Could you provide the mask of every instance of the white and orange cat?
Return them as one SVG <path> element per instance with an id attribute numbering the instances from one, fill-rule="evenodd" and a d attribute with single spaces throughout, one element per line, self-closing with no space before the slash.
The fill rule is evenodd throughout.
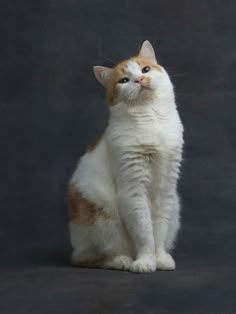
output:
<path id="1" fill-rule="evenodd" d="M 108 125 L 104 133 L 95 144 L 90 146 L 85 154 L 80 160 L 77 168 L 73 175 L 69 185 L 70 229 L 71 243 L 73 248 L 72 259 L 73 266 L 98 267 L 109 269 L 128 270 L 139 273 L 153 272 L 157 269 L 164 270 L 174 270 L 175 262 L 170 254 L 180 225 L 179 218 L 180 206 L 177 191 L 177 182 L 182 153 L 183 139 L 183 127 L 176 108 L 173 86 L 167 73 L 163 67 L 157 63 L 154 51 L 150 43 L 145 40 L 138 55 L 127 60 L 121 62 L 113 68 L 94 66 L 94 72 L 97 79 L 106 89 L 110 113 Z"/>

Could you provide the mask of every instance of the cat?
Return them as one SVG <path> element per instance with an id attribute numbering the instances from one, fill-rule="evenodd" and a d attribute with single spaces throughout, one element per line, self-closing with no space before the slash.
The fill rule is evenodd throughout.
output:
<path id="1" fill-rule="evenodd" d="M 96 78 L 106 89 L 107 98 L 110 114 L 108 124 L 103 134 L 94 144 L 89 146 L 87 152 L 82 156 L 69 184 L 69 223 L 71 243 L 73 250 L 71 259 L 74 266 L 124 270 L 139 273 L 153 272 L 157 269 L 164 270 L 175 270 L 175 262 L 170 253 L 173 247 L 180 224 L 180 205 L 177 189 L 177 184 L 182 156 L 183 140 L 183 126 L 176 108 L 173 86 L 165 69 L 157 63 L 154 50 L 149 41 L 144 41 L 138 55 L 127 60 L 121 62 L 113 68 L 98 66 L 93 68 Z"/>

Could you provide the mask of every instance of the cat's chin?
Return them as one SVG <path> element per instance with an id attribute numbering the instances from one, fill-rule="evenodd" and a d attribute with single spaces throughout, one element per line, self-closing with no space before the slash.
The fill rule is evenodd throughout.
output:
<path id="1" fill-rule="evenodd" d="M 154 90 L 149 87 L 146 87 L 141 89 L 138 97 L 136 97 L 143 101 L 144 99 L 148 100 L 149 98 L 152 99 L 154 94 Z"/>
<path id="2" fill-rule="evenodd" d="M 149 87 L 147 86 L 143 86 L 140 88 L 140 92 L 151 91 L 153 90 Z"/>
<path id="3" fill-rule="evenodd" d="M 144 97 L 152 97 L 154 92 L 155 92 L 155 89 L 154 89 L 150 87 L 142 87 L 139 92 L 139 96 Z"/>
<path id="4" fill-rule="evenodd" d="M 137 91 L 136 95 L 134 97 L 127 99 L 125 98 L 124 100 L 131 104 L 135 104 L 142 103 L 143 105 L 143 102 L 148 101 L 151 99 L 153 99 L 153 97 L 155 90 L 149 87 L 143 87 L 145 86 L 141 87 L 139 91 Z"/>

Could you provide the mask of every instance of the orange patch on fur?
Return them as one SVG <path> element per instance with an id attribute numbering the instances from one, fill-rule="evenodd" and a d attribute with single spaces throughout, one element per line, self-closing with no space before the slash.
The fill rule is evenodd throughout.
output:
<path id="1" fill-rule="evenodd" d="M 72 261 L 72 263 L 74 266 L 81 267 L 92 268 L 101 267 L 107 259 L 108 258 L 104 255 L 102 255 L 94 259 L 81 261 L 75 262 Z"/>
<path id="2" fill-rule="evenodd" d="M 149 59 L 140 57 L 138 56 L 134 57 L 130 60 L 134 61 L 139 64 L 141 68 L 145 67 L 146 66 L 150 66 L 150 68 L 154 68 L 161 72 L 162 70 L 160 65 Z"/>
<path id="3" fill-rule="evenodd" d="M 99 143 L 103 135 L 104 134 L 101 134 L 97 136 L 93 143 L 90 144 L 87 149 L 87 152 L 92 152 Z"/>
<path id="4" fill-rule="evenodd" d="M 92 225 L 100 218 L 108 218 L 108 215 L 104 212 L 103 208 L 98 207 L 96 204 L 83 197 L 81 193 L 72 185 L 71 186 L 70 184 L 68 193 L 69 205 L 69 215 L 70 223 L 88 225 Z"/>
<path id="5" fill-rule="evenodd" d="M 107 91 L 107 100 L 110 105 L 113 105 L 115 100 L 117 96 L 117 84 L 120 79 L 124 77 L 128 65 L 128 61 L 130 60 L 124 60 L 116 65 L 113 69 L 113 72 L 110 80 L 108 84 Z"/>

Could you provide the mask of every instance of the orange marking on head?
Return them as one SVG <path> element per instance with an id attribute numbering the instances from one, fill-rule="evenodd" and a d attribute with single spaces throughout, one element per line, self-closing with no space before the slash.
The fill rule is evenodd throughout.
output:
<path id="1" fill-rule="evenodd" d="M 161 66 L 150 59 L 144 58 L 137 56 L 136 56 L 132 58 L 132 60 L 139 64 L 141 68 L 145 68 L 143 67 L 148 66 L 151 68 L 154 68 L 161 72 L 162 71 Z"/>
<path id="2" fill-rule="evenodd" d="M 128 66 L 128 61 L 130 60 L 124 60 L 117 64 L 113 69 L 112 75 L 111 78 L 108 83 L 107 90 L 107 100 L 110 105 L 114 105 L 114 102 L 117 96 L 117 85 L 118 81 L 124 77 Z"/>

